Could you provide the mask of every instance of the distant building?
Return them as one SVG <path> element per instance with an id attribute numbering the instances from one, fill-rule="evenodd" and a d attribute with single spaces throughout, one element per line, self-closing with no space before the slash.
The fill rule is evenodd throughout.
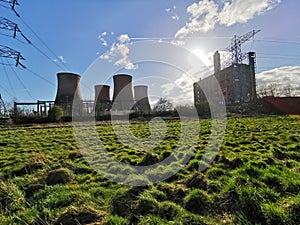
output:
<path id="1" fill-rule="evenodd" d="M 210 76 L 200 80 L 194 83 L 194 102 L 196 106 L 196 104 L 205 103 L 207 100 L 204 93 L 200 87 L 201 86 L 208 88 L 207 95 L 213 96 L 216 89 L 212 86 L 213 84 L 212 79 L 214 75 L 217 80 L 221 88 L 224 98 L 226 105 L 232 105 L 237 103 L 250 102 L 256 100 L 256 93 L 255 70 L 255 52 L 249 52 L 248 54 L 249 64 L 234 64 L 226 68 L 221 70 L 220 61 L 220 55 L 218 51 L 214 55 L 214 74 Z"/>

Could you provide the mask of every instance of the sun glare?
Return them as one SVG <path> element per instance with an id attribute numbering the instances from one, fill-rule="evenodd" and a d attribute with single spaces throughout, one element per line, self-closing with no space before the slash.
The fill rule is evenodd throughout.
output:
<path id="1" fill-rule="evenodd" d="M 192 50 L 192 53 L 196 55 L 206 66 L 209 66 L 211 64 L 208 58 L 201 49 L 197 48 L 197 49 Z"/>

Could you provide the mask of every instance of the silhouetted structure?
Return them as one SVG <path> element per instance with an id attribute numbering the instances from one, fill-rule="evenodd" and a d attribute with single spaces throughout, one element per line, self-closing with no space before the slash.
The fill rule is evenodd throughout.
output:
<path id="1" fill-rule="evenodd" d="M 143 114 L 150 114 L 151 110 L 151 109 L 148 96 L 148 86 L 144 85 L 136 85 L 138 86 L 134 86 L 134 91 L 135 107 L 136 112 Z"/>
<path id="2" fill-rule="evenodd" d="M 75 103 L 76 108 L 74 106 L 73 112 L 78 112 L 76 113 L 80 114 L 82 109 L 81 103 L 82 105 L 82 96 L 80 86 L 80 76 L 76 74 L 72 73 L 68 73 L 64 72 L 66 73 L 59 73 L 57 74 L 58 84 L 57 92 L 55 100 L 55 105 L 59 106 L 63 109 L 65 117 L 66 116 L 70 116 L 72 115 L 72 108 Z"/>
<path id="3" fill-rule="evenodd" d="M 249 64 L 234 64 L 222 70 L 219 70 L 220 66 L 220 62 L 217 51 L 214 56 L 214 64 L 215 72 L 214 74 L 199 81 L 194 84 L 194 103 L 199 104 L 203 103 L 207 101 L 205 96 L 203 92 L 200 87 L 200 84 L 206 87 L 208 91 L 206 94 L 214 97 L 215 88 L 211 85 L 213 85 L 212 79 L 214 75 L 217 80 L 221 88 L 222 92 L 224 96 L 225 103 L 220 103 L 230 105 L 237 103 L 248 102 L 254 101 L 256 98 L 256 93 L 255 70 L 255 52 L 249 52 L 248 54 Z"/>
<path id="4" fill-rule="evenodd" d="M 113 98 L 112 103 L 113 103 L 112 108 L 113 111 L 115 111 L 132 110 L 134 103 L 133 93 L 132 86 L 132 76 L 124 74 L 120 74 L 113 76 L 114 86 Z"/>
<path id="5" fill-rule="evenodd" d="M 95 90 L 95 103 L 94 101 L 95 108 L 95 115 L 97 116 L 101 116 L 103 115 L 111 109 L 110 90 L 110 86 L 108 85 L 96 85 L 94 86 Z"/>

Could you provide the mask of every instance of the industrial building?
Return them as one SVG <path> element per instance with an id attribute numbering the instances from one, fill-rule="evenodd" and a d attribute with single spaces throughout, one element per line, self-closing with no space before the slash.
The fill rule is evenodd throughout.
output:
<path id="1" fill-rule="evenodd" d="M 215 88 L 211 85 L 213 85 L 212 78 L 215 77 L 219 84 L 223 94 L 225 102 L 220 104 L 233 105 L 238 103 L 242 103 L 254 101 L 256 98 L 256 93 L 255 70 L 255 52 L 248 52 L 248 57 L 249 63 L 247 64 L 242 63 L 234 64 L 224 69 L 221 69 L 220 55 L 217 50 L 214 55 L 214 74 L 209 76 L 194 83 L 193 87 L 194 89 L 194 101 L 195 105 L 208 102 L 205 95 L 214 96 Z M 200 86 L 206 87 L 208 91 L 204 94 Z"/>

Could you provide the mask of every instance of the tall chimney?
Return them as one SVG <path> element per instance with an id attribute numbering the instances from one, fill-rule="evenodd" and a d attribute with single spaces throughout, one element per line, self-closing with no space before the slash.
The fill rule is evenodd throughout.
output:
<path id="1" fill-rule="evenodd" d="M 56 105 L 60 106 L 63 110 L 64 111 L 64 115 L 72 115 L 73 100 L 76 105 L 76 106 L 80 106 L 83 98 L 82 97 L 80 86 L 80 76 L 76 74 L 72 73 L 64 72 L 62 73 L 58 73 L 57 75 L 58 83 L 57 92 L 55 100 L 55 105 Z"/>
<path id="2" fill-rule="evenodd" d="M 249 65 L 250 73 L 250 98 L 252 101 L 256 99 L 256 83 L 255 72 L 256 56 L 255 52 L 248 52 Z"/>
<path id="3" fill-rule="evenodd" d="M 214 73 L 216 73 L 221 70 L 220 55 L 218 51 L 217 50 L 214 54 L 213 58 L 214 60 Z"/>
<path id="4" fill-rule="evenodd" d="M 148 96 L 148 86 L 144 85 L 138 85 L 134 87 L 135 105 L 135 110 L 143 114 L 150 114 L 151 109 Z"/>
<path id="5" fill-rule="evenodd" d="M 134 103 L 133 93 L 132 86 L 132 76 L 125 74 L 120 74 L 113 76 L 114 86 L 113 99 L 113 103 L 112 110 L 132 110 Z"/>

